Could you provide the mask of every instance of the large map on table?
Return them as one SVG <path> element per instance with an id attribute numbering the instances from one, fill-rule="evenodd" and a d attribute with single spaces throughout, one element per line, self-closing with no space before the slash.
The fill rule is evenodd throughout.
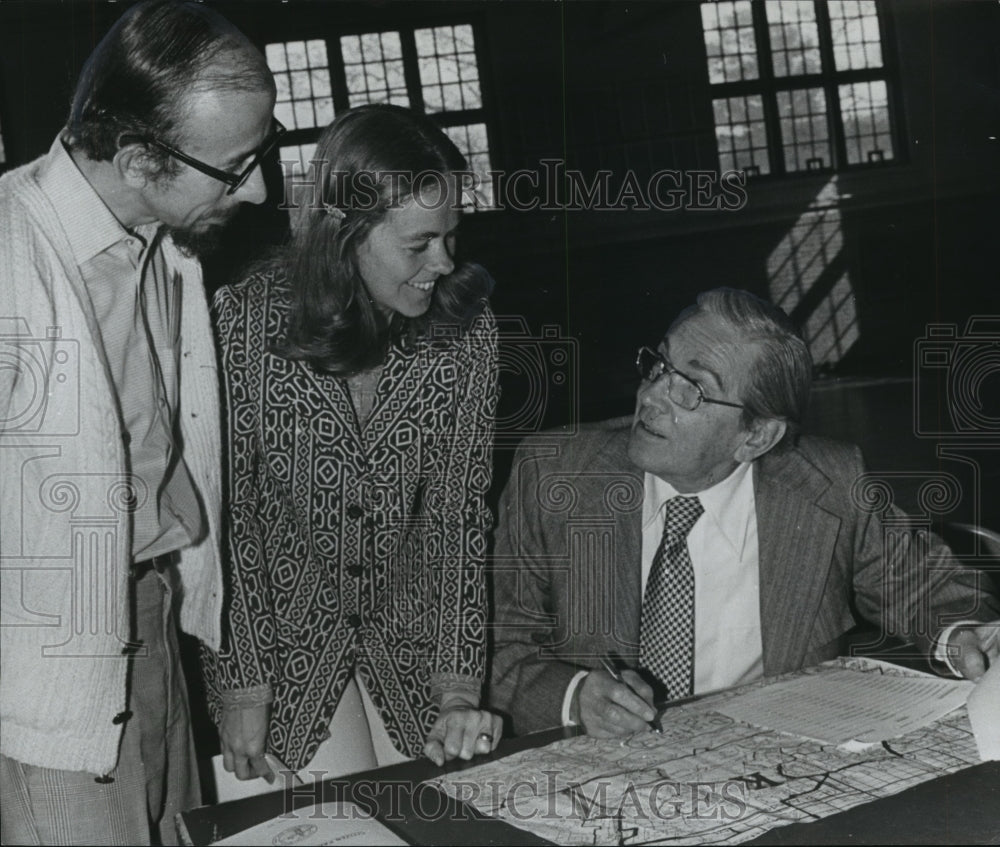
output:
<path id="1" fill-rule="evenodd" d="M 663 721 L 663 735 L 644 731 L 623 740 L 604 740 L 578 736 L 428 781 L 446 794 L 558 844 L 632 845 L 647 844 L 738 844 L 775 827 L 818 819 L 978 763 L 978 753 L 964 707 L 926 727 L 877 745 L 833 746 L 737 722 L 713 710 L 720 702 L 744 691 L 746 687 L 669 710 Z M 824 673 L 845 667 L 876 673 L 909 674 L 896 667 L 860 659 L 843 659 L 805 672 Z"/>

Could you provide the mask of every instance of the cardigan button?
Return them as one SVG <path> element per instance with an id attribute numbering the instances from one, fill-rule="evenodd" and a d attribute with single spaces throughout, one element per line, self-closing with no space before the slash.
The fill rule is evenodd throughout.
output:
<path id="1" fill-rule="evenodd" d="M 348 516 L 353 519 L 357 519 L 363 516 L 364 512 L 363 508 L 358 504 L 354 503 L 349 506 L 347 510 Z"/>
<path id="2" fill-rule="evenodd" d="M 125 710 L 113 716 L 112 723 L 115 725 L 119 725 L 124 723 L 128 720 L 133 716 L 133 712 L 129 710 Z"/>
<path id="3" fill-rule="evenodd" d="M 363 575 L 364 570 L 362 566 L 358 565 L 352 565 L 347 568 L 348 574 L 353 577 L 359 577 Z"/>
<path id="4" fill-rule="evenodd" d="M 354 613 L 348 616 L 347 621 L 350 626 L 354 628 L 359 628 L 362 624 L 362 619 L 360 615 Z"/>

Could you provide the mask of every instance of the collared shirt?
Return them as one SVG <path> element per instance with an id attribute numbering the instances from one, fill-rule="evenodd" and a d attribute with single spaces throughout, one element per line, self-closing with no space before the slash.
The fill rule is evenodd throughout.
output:
<path id="1" fill-rule="evenodd" d="M 57 138 L 39 178 L 39 184 L 52 201 L 85 282 L 95 312 L 123 420 L 131 472 L 137 495 L 133 520 L 133 558 L 140 560 L 170 552 L 193 542 L 203 535 L 204 520 L 194 483 L 175 442 L 178 401 L 178 364 L 181 282 L 168 273 L 159 244 L 159 224 L 146 224 L 128 232 L 114 217 Z"/>
<path id="2" fill-rule="evenodd" d="M 742 463 L 726 479 L 697 495 L 705 511 L 693 527 L 687 540 L 695 574 L 695 667 L 694 694 L 700 694 L 749 682 L 763 675 L 763 655 L 759 605 L 759 566 L 756 516 L 751 463 Z M 642 589 L 644 594 L 654 556 L 662 535 L 666 501 L 679 494 L 672 486 L 653 474 L 645 473 L 642 546 Z M 962 621 L 944 629 L 935 640 L 933 655 L 956 677 L 962 676 L 947 654 L 947 644 L 955 627 L 978 625 L 973 621 Z"/>
<path id="3" fill-rule="evenodd" d="M 689 532 L 688 547 L 695 575 L 695 652 L 694 693 L 699 694 L 752 681 L 763 674 L 763 654 L 759 602 L 759 555 L 752 464 L 743 462 L 727 478 L 696 495 L 705 511 Z M 667 500 L 679 494 L 672 486 L 653 474 L 645 473 L 642 530 L 641 588 L 644 594 L 656 551 L 662 537 Z M 589 671 L 581 671 L 571 680 L 563 703 L 562 716 L 564 724 L 570 724 L 570 709 L 575 688 Z"/>
<path id="4" fill-rule="evenodd" d="M 699 694 L 744 683 L 759 677 L 763 674 L 763 654 L 760 617 L 758 539 L 751 464 L 743 462 L 725 479 L 696 495 L 705 511 L 689 532 L 688 547 L 695 575 L 695 650 L 694 693 Z M 642 552 L 642 588 L 644 593 L 654 557 L 662 536 L 666 502 L 679 494 L 672 485 L 647 472 L 644 476 L 645 493 L 643 511 Z"/>

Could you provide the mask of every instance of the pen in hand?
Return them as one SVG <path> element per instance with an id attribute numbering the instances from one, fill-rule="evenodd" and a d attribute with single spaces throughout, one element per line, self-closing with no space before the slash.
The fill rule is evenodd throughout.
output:
<path id="1" fill-rule="evenodd" d="M 602 665 L 605 671 L 617 682 L 625 686 L 638 695 L 635 691 L 624 678 L 610 657 L 605 656 L 600 659 Z M 652 731 L 662 734 L 662 727 L 659 712 L 657 712 L 652 721 L 649 722 L 649 726 Z"/>

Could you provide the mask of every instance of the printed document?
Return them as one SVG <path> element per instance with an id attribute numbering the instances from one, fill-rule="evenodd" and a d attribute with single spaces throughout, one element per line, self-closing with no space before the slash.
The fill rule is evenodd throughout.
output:
<path id="1" fill-rule="evenodd" d="M 283 815 L 212 843 L 216 845 L 277 845 L 281 847 L 312 847 L 318 845 L 403 845 L 407 843 L 362 809 L 350 802 L 330 802 L 318 805 L 302 807 Z"/>
<path id="2" fill-rule="evenodd" d="M 974 684 L 966 680 L 880 675 L 844 669 L 828 673 L 807 675 L 763 687 L 735 697 L 716 707 L 717 711 L 738 721 L 827 743 L 842 744 L 852 741 L 875 743 L 900 736 L 928 725 L 964 704 Z"/>
<path id="3" fill-rule="evenodd" d="M 995 662 L 976 684 L 975 688 L 969 696 L 967 705 L 970 722 L 975 736 L 980 757 L 982 761 L 1000 760 L 1000 662 Z"/>

